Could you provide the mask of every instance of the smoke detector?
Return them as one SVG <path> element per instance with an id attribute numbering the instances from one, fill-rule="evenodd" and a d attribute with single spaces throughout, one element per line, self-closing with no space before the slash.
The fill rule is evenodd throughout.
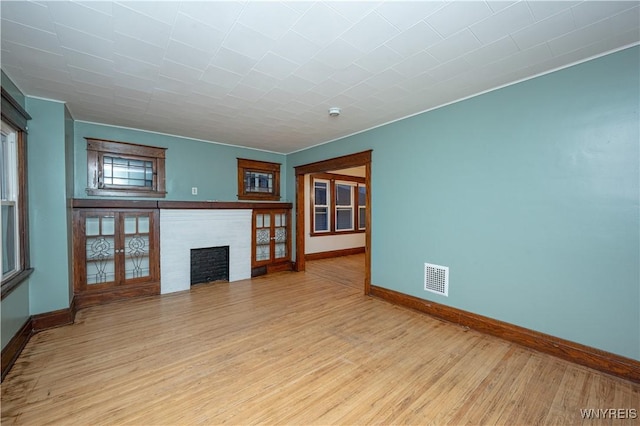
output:
<path id="1" fill-rule="evenodd" d="M 336 117 L 340 115 L 341 111 L 341 109 L 337 107 L 332 107 L 328 110 L 330 118 L 331 117 Z"/>

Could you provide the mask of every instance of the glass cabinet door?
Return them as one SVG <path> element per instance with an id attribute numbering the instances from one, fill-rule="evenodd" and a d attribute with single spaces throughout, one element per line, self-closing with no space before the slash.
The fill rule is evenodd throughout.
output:
<path id="1" fill-rule="evenodd" d="M 287 242 L 287 213 L 274 213 L 274 240 L 275 244 L 274 251 L 274 255 L 275 259 L 282 259 L 288 257 Z"/>
<path id="2" fill-rule="evenodd" d="M 255 236 L 254 251 L 255 249 L 254 263 L 260 263 L 269 262 L 271 258 L 271 215 L 268 213 L 254 213 Z"/>
<path id="3" fill-rule="evenodd" d="M 98 213 L 94 214 L 86 214 L 84 223 L 85 227 L 86 279 L 87 286 L 114 282 L 116 279 L 115 270 L 115 244 L 116 246 L 115 236 L 116 218 L 115 213 Z"/>
<path id="4" fill-rule="evenodd" d="M 141 278 L 148 279 L 150 276 L 150 229 L 151 219 L 149 214 L 145 213 L 122 213 L 123 218 L 124 240 L 120 253 L 124 255 L 124 279 L 129 280 Z"/>

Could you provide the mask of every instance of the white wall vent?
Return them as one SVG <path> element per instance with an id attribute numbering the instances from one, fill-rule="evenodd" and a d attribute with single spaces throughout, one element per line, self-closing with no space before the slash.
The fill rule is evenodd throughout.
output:
<path id="1" fill-rule="evenodd" d="M 424 290 L 448 297 L 449 267 L 426 263 L 425 262 L 424 279 Z"/>

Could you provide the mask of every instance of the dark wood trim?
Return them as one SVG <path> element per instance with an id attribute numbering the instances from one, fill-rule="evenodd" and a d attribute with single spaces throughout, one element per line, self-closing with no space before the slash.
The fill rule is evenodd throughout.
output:
<path id="1" fill-rule="evenodd" d="M 296 175 L 326 172 L 330 171 L 362 166 L 371 161 L 371 156 L 372 150 L 368 150 L 362 152 L 356 153 L 316 162 L 294 167 L 295 173 Z"/>
<path id="2" fill-rule="evenodd" d="M 49 312 L 32 316 L 33 330 L 34 334 L 40 331 L 56 327 L 73 324 L 77 310 L 74 297 L 69 308 Z"/>
<path id="3" fill-rule="evenodd" d="M 7 296 L 25 280 L 33 273 L 34 269 L 33 268 L 29 268 L 21 271 L 9 279 L 2 283 L 1 292 L 1 301 Z"/>
<path id="4" fill-rule="evenodd" d="M 367 206 L 366 211 L 365 250 L 365 266 L 364 293 L 368 294 L 370 290 L 371 276 L 371 194 L 372 190 L 371 183 L 371 172 L 372 150 L 369 150 L 357 153 L 311 163 L 294 167 L 296 181 L 296 271 L 305 271 L 305 233 L 304 222 L 306 211 L 304 192 L 304 175 L 309 174 L 326 172 L 354 167 L 365 166 L 366 172 L 365 178 Z"/>
<path id="5" fill-rule="evenodd" d="M 635 360 L 543 333 L 473 313 L 376 286 L 370 286 L 370 295 L 398 305 L 413 309 L 441 319 L 473 329 L 553 356 L 609 374 L 640 383 L 640 362 Z"/>
<path id="6" fill-rule="evenodd" d="M 205 201 L 201 202 L 179 201 L 158 201 L 157 204 L 159 209 L 292 209 L 292 203 L 282 202 L 209 202 Z"/>
<path id="7" fill-rule="evenodd" d="M 158 208 L 158 201 L 138 200 L 128 200 L 94 199 L 72 199 L 71 204 L 71 208 L 120 208 L 143 209 L 154 209 Z"/>
<path id="8" fill-rule="evenodd" d="M 77 310 L 92 306 L 101 305 L 115 301 L 139 297 L 158 295 L 160 294 L 160 282 L 152 282 L 143 284 L 122 286 L 117 288 L 107 288 L 101 291 L 88 291 L 76 293 L 74 299 Z"/>
<path id="9" fill-rule="evenodd" d="M 2 350 L 1 353 L 1 380 L 2 382 L 10 370 L 33 334 L 32 318 L 30 316 L 20 329 Z"/>
<path id="10" fill-rule="evenodd" d="M 0 113 L 2 119 L 15 128 L 17 140 L 16 152 L 17 156 L 18 182 L 18 197 L 17 201 L 18 215 L 18 222 L 19 258 L 18 273 L 13 277 L 2 282 L 1 287 L 2 298 L 11 293 L 23 281 L 31 274 L 29 235 L 28 172 L 27 121 L 32 118 L 22 107 L 5 89 L 0 87 L 2 98 Z"/>
<path id="11" fill-rule="evenodd" d="M 350 248 L 338 250 L 334 250 L 314 253 L 305 254 L 305 260 L 309 261 L 330 258 L 352 255 L 358 254 L 365 253 L 365 247 L 357 247 L 355 248 Z"/>
<path id="12" fill-rule="evenodd" d="M 27 128 L 27 121 L 31 119 L 31 117 L 26 111 L 11 95 L 4 87 L 0 87 L 0 91 L 2 100 L 1 107 L 1 117 L 14 126 L 18 127 L 21 130 L 26 132 Z"/>
<path id="13" fill-rule="evenodd" d="M 120 209 L 124 208 L 131 209 L 291 209 L 294 204 L 285 202 L 228 202 L 190 201 L 170 201 L 130 200 L 94 199 L 71 199 L 71 208 L 116 208 Z"/>
<path id="14" fill-rule="evenodd" d="M 295 272 L 301 272 L 305 271 L 305 260 L 304 256 L 305 250 L 305 229 L 304 220 L 306 212 L 305 210 L 304 181 L 304 174 L 297 174 L 295 178 L 296 180 L 296 247 Z"/>

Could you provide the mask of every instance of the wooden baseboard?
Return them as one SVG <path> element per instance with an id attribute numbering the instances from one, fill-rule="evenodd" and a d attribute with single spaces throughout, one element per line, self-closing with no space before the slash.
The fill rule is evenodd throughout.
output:
<path id="1" fill-rule="evenodd" d="M 1 377 L 0 381 L 3 381 L 5 377 L 12 367 L 22 351 L 33 334 L 32 318 L 30 317 L 4 348 L 1 350 Z"/>
<path id="2" fill-rule="evenodd" d="M 69 308 L 59 310 L 31 316 L 3 349 L 1 355 L 1 380 L 3 381 L 5 377 L 13 365 L 32 336 L 40 331 L 60 326 L 73 324 L 77 310 L 74 297 Z"/>
<path id="3" fill-rule="evenodd" d="M 640 383 L 640 362 L 635 360 L 546 334 L 469 312 L 372 285 L 369 295 L 428 314 L 432 316 L 510 341 L 529 348 L 542 352 L 609 374 Z"/>
<path id="4" fill-rule="evenodd" d="M 338 257 L 357 254 L 365 253 L 365 247 L 356 247 L 358 248 L 353 248 L 337 250 L 327 251 L 322 252 L 305 254 L 305 260 L 317 260 L 321 259 Z"/>
<path id="5" fill-rule="evenodd" d="M 76 293 L 74 298 L 76 309 L 81 309 L 92 306 L 100 305 L 120 300 L 160 294 L 160 282 L 153 282 L 134 286 L 123 286 L 119 288 L 110 288 L 103 291 L 92 291 Z"/>
<path id="6" fill-rule="evenodd" d="M 74 322 L 76 311 L 75 298 L 71 301 L 71 306 L 68 308 L 45 313 L 32 316 L 33 329 L 34 333 L 51 328 L 72 324 Z"/>

